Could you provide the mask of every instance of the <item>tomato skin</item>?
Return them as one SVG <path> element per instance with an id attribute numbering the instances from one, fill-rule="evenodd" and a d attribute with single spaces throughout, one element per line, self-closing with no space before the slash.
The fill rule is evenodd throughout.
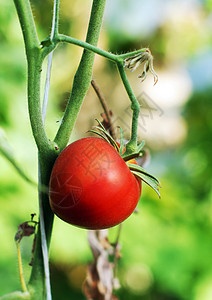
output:
<path id="1" fill-rule="evenodd" d="M 59 218 L 73 225 L 88 229 L 102 229 L 111 227 L 120 223 L 132 214 L 137 204 L 141 194 L 141 183 L 130 171 L 128 167 L 117 151 L 107 142 L 101 138 L 93 137 L 87 137 L 74 142 L 65 148 L 58 157 L 53 168 L 50 180 L 49 192 L 50 198 L 50 204 L 53 211 Z"/>

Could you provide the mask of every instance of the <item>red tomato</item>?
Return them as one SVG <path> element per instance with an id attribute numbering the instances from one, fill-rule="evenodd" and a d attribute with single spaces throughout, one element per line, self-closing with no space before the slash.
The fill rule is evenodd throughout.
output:
<path id="1" fill-rule="evenodd" d="M 50 180 L 50 204 L 53 211 L 57 216 L 66 222 L 83 228 L 92 229 L 102 229 L 114 226 L 122 222 L 133 213 L 141 194 L 141 183 L 130 171 L 130 170 L 115 148 L 103 139 L 95 137 L 87 137 L 74 142 L 65 148 L 58 157 L 53 168 Z"/>

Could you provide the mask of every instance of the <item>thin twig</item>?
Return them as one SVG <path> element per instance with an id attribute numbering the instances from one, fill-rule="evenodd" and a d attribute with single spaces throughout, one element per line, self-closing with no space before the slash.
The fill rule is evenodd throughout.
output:
<path id="1" fill-rule="evenodd" d="M 16 243 L 18 256 L 19 273 L 20 276 L 21 286 L 23 292 L 27 292 L 27 289 L 23 274 L 23 269 L 21 255 L 20 246 L 19 242 Z"/>
<path id="2" fill-rule="evenodd" d="M 104 110 L 107 120 L 109 126 L 109 130 L 112 137 L 115 139 L 115 132 L 111 117 L 110 112 L 108 108 L 104 97 L 99 87 L 94 79 L 92 79 L 91 82 L 91 84 L 94 89 L 94 91 L 95 91 L 98 98 Z"/>

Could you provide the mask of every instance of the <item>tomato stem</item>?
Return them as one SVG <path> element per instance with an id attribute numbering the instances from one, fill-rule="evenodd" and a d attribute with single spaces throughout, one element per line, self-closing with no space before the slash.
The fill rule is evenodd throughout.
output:
<path id="1" fill-rule="evenodd" d="M 132 123 L 131 132 L 131 138 L 127 145 L 126 146 L 126 154 L 129 154 L 137 150 L 137 136 L 138 120 L 140 108 L 140 106 L 136 98 L 129 82 L 125 71 L 124 66 L 122 63 L 117 64 L 119 72 L 120 75 L 125 88 L 128 95 L 132 104 L 131 103 L 131 108 L 133 111 Z"/>
<path id="2" fill-rule="evenodd" d="M 43 60 L 42 53 L 39 41 L 36 30 L 31 8 L 29 1 L 21 0 L 14 0 L 20 23 L 24 39 L 28 68 L 28 106 L 31 125 L 35 141 L 39 150 L 43 156 L 48 157 L 50 151 L 54 151 L 54 147 L 48 138 L 43 124 L 41 111 L 40 104 L 40 84 L 42 64 Z"/>
<path id="3" fill-rule="evenodd" d="M 67 145 L 69 139 L 76 120 L 81 106 L 85 96 L 89 88 L 92 77 L 92 72 L 95 54 L 92 52 L 84 49 L 84 51 L 77 71 L 75 75 L 71 94 L 63 117 L 62 122 L 56 135 L 55 140 L 56 144 L 62 149 Z M 94 0 L 93 2 L 90 19 L 86 40 L 86 42 L 92 47 L 97 45 L 101 27 L 104 10 L 106 0 Z"/>

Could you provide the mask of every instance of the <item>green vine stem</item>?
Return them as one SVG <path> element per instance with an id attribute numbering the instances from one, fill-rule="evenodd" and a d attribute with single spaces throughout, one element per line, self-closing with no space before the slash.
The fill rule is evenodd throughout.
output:
<path id="1" fill-rule="evenodd" d="M 29 290 L 32 297 L 31 299 L 48 299 L 46 293 L 46 278 L 47 275 L 45 271 L 45 262 L 43 257 L 42 238 L 41 223 L 40 221 L 38 228 L 36 239 L 36 245 L 34 254 L 34 258 L 32 270 L 29 282 Z M 40 212 L 40 219 L 42 218 L 44 220 L 47 249 L 49 249 L 51 238 L 52 231 L 53 221 L 54 216 L 49 204 L 49 198 L 47 192 L 43 191 L 39 188 L 39 198 L 42 203 L 42 212 Z M 50 174 L 53 166 L 54 160 L 49 160 L 47 166 L 47 162 L 44 162 L 39 156 L 39 163 L 40 173 L 39 184 L 46 186 L 48 186 Z"/>
<path id="2" fill-rule="evenodd" d="M 42 50 L 38 39 L 30 4 L 29 1 L 23 0 L 14 0 L 22 30 L 23 36 L 24 38 L 28 70 L 28 107 L 32 130 L 39 154 L 39 160 L 42 170 L 40 186 L 48 186 L 49 178 L 54 160 L 56 156 L 54 146 L 49 140 L 46 134 L 42 118 L 40 102 L 40 82 L 43 59 Z M 45 299 L 45 288 L 43 256 L 41 250 L 41 234 L 40 227 L 39 225 L 37 236 L 34 260 L 34 263 L 29 284 L 29 288 L 31 299 Z M 53 214 L 49 205 L 48 196 L 46 192 L 40 191 L 39 193 L 43 203 L 43 207 L 45 223 L 45 228 L 47 239 L 47 243 L 49 246 L 53 221 Z"/>
<path id="3" fill-rule="evenodd" d="M 138 122 L 140 107 L 138 102 L 131 87 L 126 74 L 124 67 L 122 63 L 118 63 L 117 66 L 123 83 L 129 97 L 131 101 L 131 108 L 133 112 L 132 124 L 131 129 L 131 138 L 129 142 L 128 142 L 126 146 L 126 150 L 125 154 L 127 155 L 137 150 L 137 134 Z"/>
<path id="4" fill-rule="evenodd" d="M 55 46 L 59 43 L 61 42 L 73 44 L 88 50 L 106 58 L 112 61 L 117 62 L 123 62 L 124 60 L 125 59 L 135 55 L 137 55 L 146 51 L 148 49 L 146 48 L 140 49 L 135 51 L 119 55 L 117 55 L 101 49 L 93 45 L 88 42 L 85 42 L 69 36 L 61 34 L 57 34 L 52 42 L 54 45 Z M 49 39 L 45 40 L 43 42 L 45 45 L 45 42 L 49 40 Z"/>
<path id="5" fill-rule="evenodd" d="M 14 0 L 19 19 L 21 26 L 25 44 L 26 55 L 27 59 L 28 73 L 28 106 L 30 119 L 33 135 L 39 151 L 42 153 L 42 156 L 48 157 L 50 150 L 54 151 L 53 144 L 49 140 L 46 134 L 43 123 L 42 119 L 40 103 L 40 82 L 42 66 L 43 58 L 39 41 L 38 39 L 31 8 L 29 1 L 23 0 Z"/>
<path id="6" fill-rule="evenodd" d="M 84 50 L 78 69 L 75 75 L 72 90 L 69 101 L 66 108 L 60 127 L 55 138 L 55 142 L 62 150 L 66 145 L 70 137 L 71 132 L 73 128 L 81 106 L 85 96 L 89 88 L 92 77 L 92 72 L 95 54 L 90 51 Z M 88 30 L 87 35 L 86 42 L 92 45 L 96 46 L 97 44 L 100 32 L 104 10 L 106 0 L 93 0 L 93 2 Z"/>

